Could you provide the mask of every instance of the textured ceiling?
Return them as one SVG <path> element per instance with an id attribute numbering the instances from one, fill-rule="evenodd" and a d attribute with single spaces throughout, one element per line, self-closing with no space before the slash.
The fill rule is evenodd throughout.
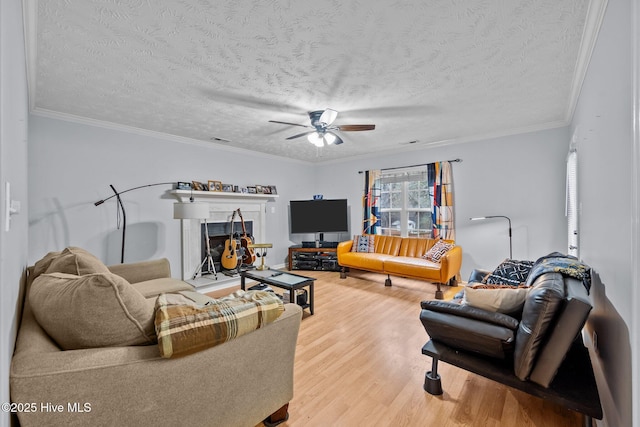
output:
<path id="1" fill-rule="evenodd" d="M 410 140 L 422 145 L 562 125 L 570 118 L 581 76 L 581 56 L 589 55 L 582 40 L 588 38 L 589 1 L 567 0 L 343 0 L 325 1 L 247 0 L 225 1 L 25 0 L 31 105 L 32 112 L 101 121 L 308 161 L 322 161 L 378 151 L 408 149 Z M 309 125 L 307 111 L 331 108 L 340 111 L 335 125 L 376 123 L 375 131 L 338 133 L 346 143 L 318 149 L 303 138 L 284 140 L 305 129 L 267 122 L 277 120 Z M 230 142 L 212 142 L 213 136 Z"/>

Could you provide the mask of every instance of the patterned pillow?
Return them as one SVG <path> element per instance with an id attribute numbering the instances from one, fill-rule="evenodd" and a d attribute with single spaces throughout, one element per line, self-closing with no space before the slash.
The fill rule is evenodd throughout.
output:
<path id="1" fill-rule="evenodd" d="M 501 284 L 513 286 L 519 286 L 525 283 L 534 263 L 533 261 L 523 261 L 506 259 L 490 274 L 485 277 L 482 283 L 489 284 Z"/>
<path id="2" fill-rule="evenodd" d="M 353 239 L 352 252 L 356 252 L 373 253 L 375 252 L 375 241 L 373 235 L 355 235 Z"/>
<path id="3" fill-rule="evenodd" d="M 156 305 L 155 326 L 160 354 L 163 358 L 181 357 L 218 345 L 262 327 L 276 320 L 284 311 L 284 306 L 282 300 L 272 292 L 262 291 L 238 291 L 231 296 L 220 299 L 212 300 L 203 306 L 189 300 L 182 295 L 172 294 L 162 294 L 157 298 Z"/>
<path id="4" fill-rule="evenodd" d="M 454 244 L 446 242 L 443 240 L 439 240 L 421 257 L 433 262 L 439 263 L 442 256 L 449 250 L 454 247 Z"/>

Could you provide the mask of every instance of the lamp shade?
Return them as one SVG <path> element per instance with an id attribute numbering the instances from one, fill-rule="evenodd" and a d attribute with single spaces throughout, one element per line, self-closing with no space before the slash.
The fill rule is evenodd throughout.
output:
<path id="1" fill-rule="evenodd" d="M 209 206 L 207 203 L 189 202 L 187 203 L 174 203 L 174 219 L 207 219 L 209 216 Z"/>

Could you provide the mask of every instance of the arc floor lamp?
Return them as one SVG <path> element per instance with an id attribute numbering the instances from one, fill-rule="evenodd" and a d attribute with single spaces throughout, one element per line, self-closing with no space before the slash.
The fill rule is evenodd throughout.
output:
<path id="1" fill-rule="evenodd" d="M 473 217 L 469 219 L 473 221 L 479 220 L 483 220 L 497 218 L 503 218 L 507 220 L 508 222 L 509 248 L 509 259 L 513 259 L 512 250 L 512 231 L 511 220 L 509 217 L 501 215 L 492 215 L 488 216 L 478 217 Z"/>
<path id="2" fill-rule="evenodd" d="M 115 197 L 117 201 L 119 209 L 119 212 L 121 212 L 122 218 L 122 233 L 121 256 L 121 263 L 124 263 L 125 244 L 126 232 L 126 212 L 122 201 L 119 195 L 142 188 L 163 185 L 172 185 L 176 182 L 164 182 L 162 183 L 157 183 L 145 185 L 138 186 L 122 191 L 118 192 L 112 184 L 110 187 L 114 193 L 113 195 L 104 199 L 98 201 L 93 204 L 96 206 L 98 206 L 111 199 Z M 118 224 L 117 228 L 119 228 L 119 216 L 118 219 Z"/>

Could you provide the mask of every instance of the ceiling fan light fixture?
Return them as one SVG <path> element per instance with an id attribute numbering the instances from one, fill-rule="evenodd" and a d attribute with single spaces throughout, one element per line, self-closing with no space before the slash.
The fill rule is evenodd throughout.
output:
<path id="1" fill-rule="evenodd" d="M 330 133 L 326 133 L 324 136 L 324 139 L 327 145 L 331 145 L 332 144 L 336 141 L 336 137 L 334 134 Z"/>
<path id="2" fill-rule="evenodd" d="M 308 141 L 318 147 L 323 147 L 324 143 L 323 135 L 317 132 L 311 132 L 313 133 L 309 133 L 307 137 Z"/>

